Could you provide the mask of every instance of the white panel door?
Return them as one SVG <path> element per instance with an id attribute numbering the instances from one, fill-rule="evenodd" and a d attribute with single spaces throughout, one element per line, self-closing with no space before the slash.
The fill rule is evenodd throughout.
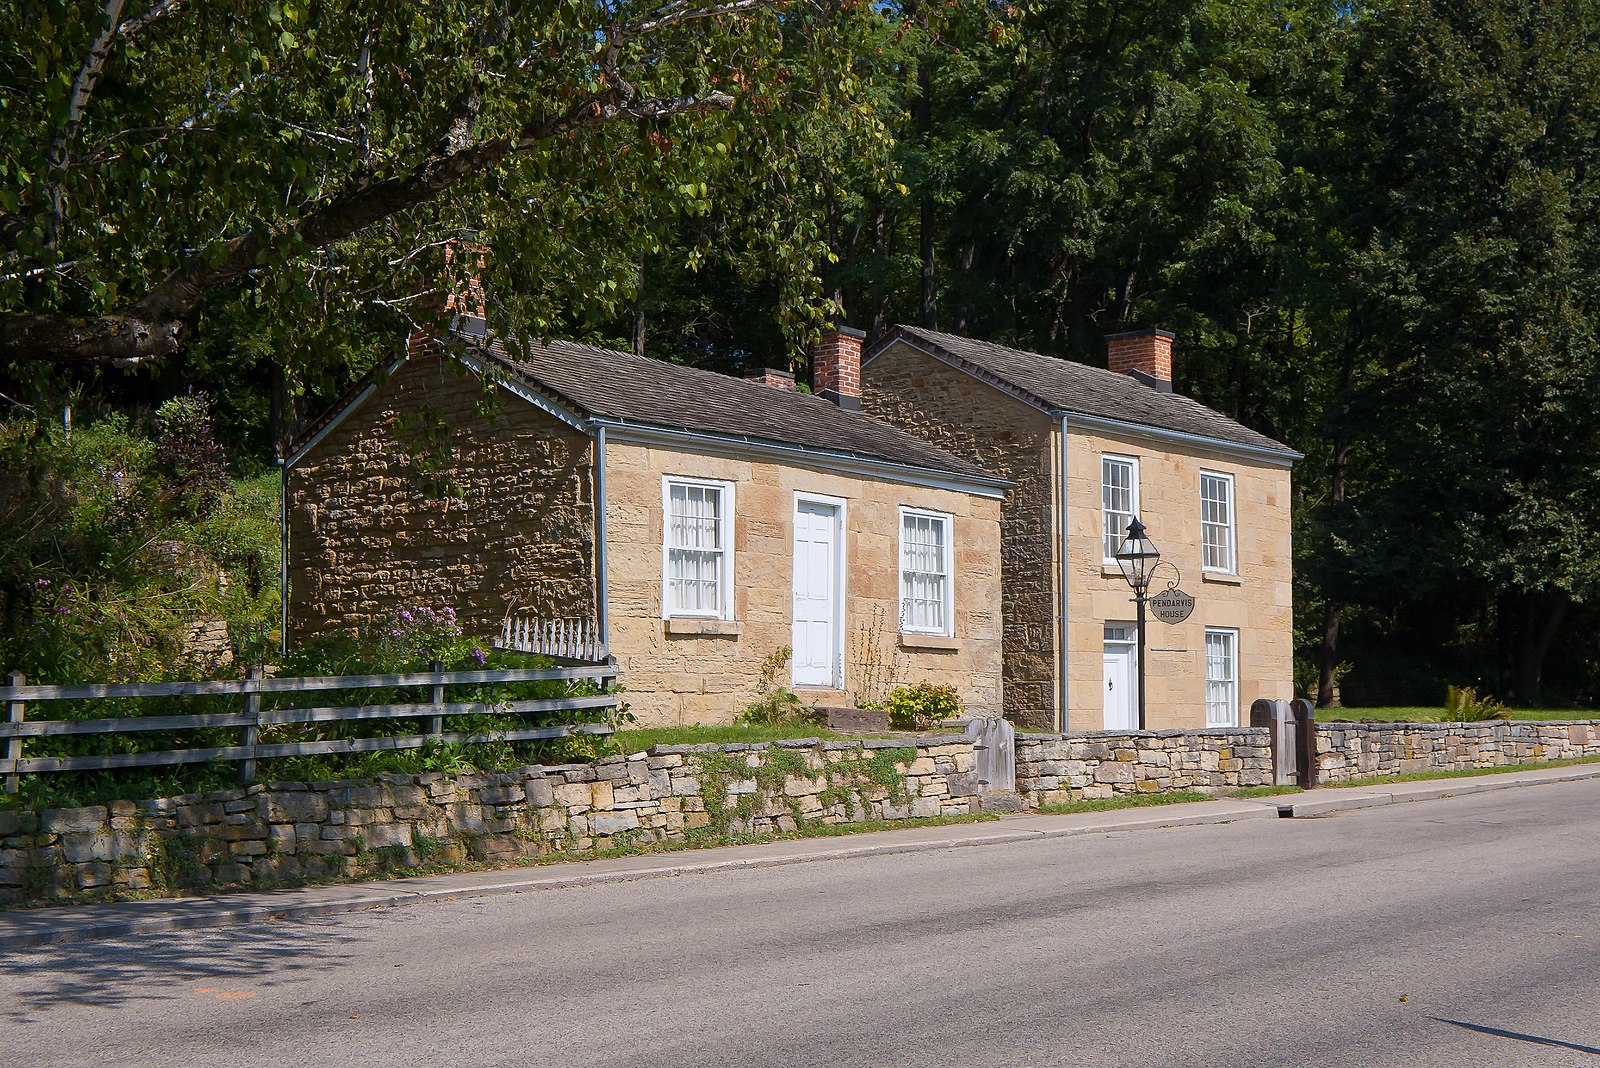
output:
<path id="1" fill-rule="evenodd" d="M 794 520 L 793 631 L 793 676 L 795 685 L 835 688 L 841 684 L 839 668 L 841 624 L 840 586 L 842 558 L 839 542 L 839 505 L 802 499 L 796 503 Z"/>
<path id="2" fill-rule="evenodd" d="M 1104 647 L 1104 676 L 1103 680 L 1104 730 L 1136 730 L 1135 683 L 1134 675 L 1135 659 L 1134 645 L 1127 642 L 1107 640 Z"/>

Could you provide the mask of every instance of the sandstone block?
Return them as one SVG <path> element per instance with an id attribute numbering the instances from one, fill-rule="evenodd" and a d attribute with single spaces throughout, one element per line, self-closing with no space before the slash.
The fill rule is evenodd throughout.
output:
<path id="1" fill-rule="evenodd" d="M 309 792 L 301 793 L 267 794 L 268 818 L 272 823 L 320 823 L 328 818 L 329 806 L 325 795 Z"/>
<path id="2" fill-rule="evenodd" d="M 44 809 L 39 813 L 37 829 L 40 834 L 57 834 L 105 830 L 108 826 L 108 811 L 104 805 L 78 808 L 58 809 Z"/>
<path id="3" fill-rule="evenodd" d="M 110 864 L 99 861 L 93 861 L 75 866 L 74 878 L 77 886 L 82 889 L 92 889 L 106 886 L 111 884 L 113 880 L 113 870 Z"/>

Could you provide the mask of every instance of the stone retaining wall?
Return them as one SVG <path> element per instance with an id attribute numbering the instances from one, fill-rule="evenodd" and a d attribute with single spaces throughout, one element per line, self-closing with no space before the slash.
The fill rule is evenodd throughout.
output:
<path id="1" fill-rule="evenodd" d="M 949 815 L 977 810 L 972 741 L 948 736 L 893 742 L 784 742 L 756 745 L 666 747 L 586 764 L 523 768 L 503 773 L 463 775 L 384 775 L 372 780 L 313 783 L 277 782 L 218 792 L 69 809 L 0 812 L 0 901 L 60 897 L 76 891 L 196 890 L 219 886 L 292 884 L 336 876 L 357 876 L 437 862 L 498 862 L 640 842 L 683 840 L 697 835 L 780 833 L 808 825 Z"/>
<path id="2" fill-rule="evenodd" d="M 1333 785 L 1359 778 L 1442 770 L 1457 770 L 1600 756 L 1600 723 L 1555 721 L 1543 722 L 1497 720 L 1473 723 L 1375 723 L 1329 722 L 1315 725 L 1320 784 Z"/>
<path id="3" fill-rule="evenodd" d="M 1016 768 L 1017 792 L 1036 805 L 1171 790 L 1191 790 L 1208 793 L 1272 783 L 1269 731 L 1257 728 L 1217 728 L 1193 731 L 1125 732 L 1104 731 L 1070 735 L 1046 734 L 1017 735 Z"/>

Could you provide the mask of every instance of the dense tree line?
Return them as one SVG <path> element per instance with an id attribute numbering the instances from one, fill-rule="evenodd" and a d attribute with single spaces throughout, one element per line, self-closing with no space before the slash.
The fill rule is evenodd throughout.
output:
<path id="1" fill-rule="evenodd" d="M 1600 532 L 1596 153 L 1600 151 L 1600 14 L 1585 0 L 943 0 L 685 3 L 445 4 L 364 11 L 316 3 L 123 5 L 10 1 L 0 11 L 12 47 L 0 68 L 8 115 L 0 155 L 0 394 L 45 413 L 73 398 L 136 410 L 198 383 L 217 397 L 218 431 L 237 450 L 259 452 L 381 354 L 429 305 L 413 298 L 440 269 L 439 242 L 469 232 L 484 250 L 495 309 L 507 331 L 576 335 L 724 370 L 803 364 L 803 336 L 826 314 L 873 332 L 908 321 L 1094 363 L 1106 332 L 1156 324 L 1180 334 L 1178 388 L 1307 453 L 1296 474 L 1298 684 L 1357 703 L 1438 703 L 1446 682 L 1473 684 L 1516 702 L 1592 701 L 1600 674 L 1595 537 Z"/>

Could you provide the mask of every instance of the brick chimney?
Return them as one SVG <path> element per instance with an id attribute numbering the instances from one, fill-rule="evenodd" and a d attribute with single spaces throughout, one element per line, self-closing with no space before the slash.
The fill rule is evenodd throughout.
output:
<path id="1" fill-rule="evenodd" d="M 1106 335 L 1108 367 L 1113 372 L 1128 375 L 1150 387 L 1162 392 L 1172 392 L 1172 350 L 1175 334 L 1158 328 Z"/>
<path id="2" fill-rule="evenodd" d="M 842 326 L 831 326 L 824 329 L 811 354 L 813 392 L 845 409 L 859 410 L 861 402 L 861 358 L 865 332 Z"/>
<path id="3" fill-rule="evenodd" d="M 445 247 L 444 285 L 446 289 L 445 310 L 451 314 L 451 326 L 459 332 L 482 337 L 486 332 L 486 294 L 482 279 L 486 256 L 483 247 L 452 240 Z"/>
<path id="4" fill-rule="evenodd" d="M 746 380 L 777 389 L 782 389 L 792 391 L 796 391 L 796 379 L 793 373 L 771 368 L 762 368 L 749 372 L 745 376 Z"/>

